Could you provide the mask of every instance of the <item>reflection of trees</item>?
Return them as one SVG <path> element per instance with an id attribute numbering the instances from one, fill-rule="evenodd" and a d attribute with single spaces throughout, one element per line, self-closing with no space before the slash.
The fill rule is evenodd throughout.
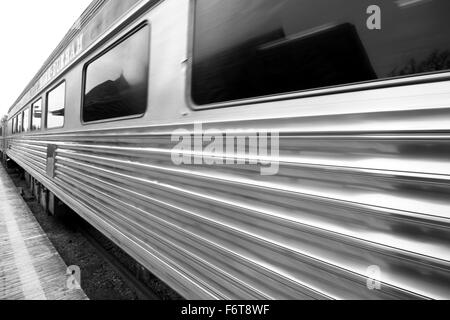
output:
<path id="1" fill-rule="evenodd" d="M 205 104 L 278 94 L 364 81 L 375 80 L 377 77 L 355 26 L 349 23 L 345 23 L 338 25 L 332 25 L 311 32 L 286 35 L 282 28 L 263 34 L 258 34 L 244 42 L 222 51 L 213 56 L 203 59 L 194 56 L 192 92 L 194 101 L 198 104 Z"/>
<path id="2" fill-rule="evenodd" d="M 85 97 L 84 112 L 84 121 L 93 121 L 118 117 L 121 117 L 127 115 L 128 108 L 126 100 L 123 93 L 130 89 L 130 85 L 122 74 L 115 80 L 108 80 L 101 83 L 88 92 Z"/>
<path id="3" fill-rule="evenodd" d="M 396 68 L 388 75 L 391 77 L 403 76 L 408 75 L 439 71 L 450 69 L 450 50 L 447 50 L 439 52 L 439 50 L 436 50 L 428 56 L 424 61 L 418 62 L 413 58 L 404 66 L 400 68 Z"/>
<path id="4" fill-rule="evenodd" d="M 119 78 L 115 80 L 107 80 L 93 88 L 91 91 L 86 94 L 83 112 L 83 117 L 84 121 L 88 122 L 107 119 L 119 118 L 128 116 L 141 114 L 145 112 L 147 101 L 147 82 L 145 81 L 131 86 L 122 73 Z"/>

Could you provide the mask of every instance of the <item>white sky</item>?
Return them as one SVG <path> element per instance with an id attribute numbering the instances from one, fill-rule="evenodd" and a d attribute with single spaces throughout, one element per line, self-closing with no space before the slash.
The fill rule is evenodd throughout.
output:
<path id="1" fill-rule="evenodd" d="M 9 109 L 49 56 L 90 3 L 93 0 L 16 0 L 14 1 L 2 1 L 0 12 L 0 118 L 7 113 Z"/>

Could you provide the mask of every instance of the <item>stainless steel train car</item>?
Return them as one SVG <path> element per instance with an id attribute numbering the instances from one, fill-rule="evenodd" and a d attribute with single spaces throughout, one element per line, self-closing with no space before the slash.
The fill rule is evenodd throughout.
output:
<path id="1" fill-rule="evenodd" d="M 450 1 L 308 0 L 95 0 L 83 14 L 8 113 L 5 154 L 61 200 L 187 299 L 450 299 L 450 37 Z M 270 140 L 270 153 L 251 142 Z M 235 148 L 234 141 L 245 141 Z"/>

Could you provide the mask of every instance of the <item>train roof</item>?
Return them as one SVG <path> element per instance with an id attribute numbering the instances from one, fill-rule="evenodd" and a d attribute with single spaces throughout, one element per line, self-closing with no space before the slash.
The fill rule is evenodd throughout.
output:
<path id="1" fill-rule="evenodd" d="M 54 80 L 61 75 L 65 68 L 77 59 L 80 55 L 115 23 L 135 6 L 140 2 L 156 3 L 162 0 L 94 0 L 83 13 L 79 19 L 74 24 L 63 39 L 45 62 L 38 72 L 18 98 L 8 112 L 9 116 L 13 115 L 29 103 L 31 99 Z"/>

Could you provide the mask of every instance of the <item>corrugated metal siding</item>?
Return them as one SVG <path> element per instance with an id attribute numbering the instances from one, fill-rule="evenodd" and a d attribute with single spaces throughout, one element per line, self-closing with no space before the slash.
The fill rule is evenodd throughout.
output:
<path id="1" fill-rule="evenodd" d="M 395 113 L 383 113 L 380 117 L 386 119 L 386 131 L 354 131 L 350 122 L 364 122 L 363 118 L 356 116 L 328 119 L 310 119 L 310 122 L 339 121 L 343 129 L 330 132 L 309 130 L 292 119 L 227 124 L 235 128 L 260 127 L 280 130 L 280 173 L 275 176 L 260 176 L 257 166 L 174 166 L 171 160 L 171 128 L 141 128 L 40 136 L 12 140 L 12 148 L 7 154 L 44 183 L 56 194 L 148 268 L 187 298 L 261 299 L 343 299 L 450 298 L 449 167 L 448 159 L 450 154 L 448 133 L 428 131 L 400 132 L 390 129 L 398 119 Z M 53 181 L 46 177 L 46 149 L 48 144 L 57 144 L 56 176 Z M 382 289 L 372 291 L 367 288 L 367 267 L 378 265 L 382 272 Z M 418 112 L 410 120 L 403 115 L 403 121 L 426 121 Z M 443 113 L 426 111 L 437 122 Z M 379 121 L 371 114 L 372 121 Z"/>

